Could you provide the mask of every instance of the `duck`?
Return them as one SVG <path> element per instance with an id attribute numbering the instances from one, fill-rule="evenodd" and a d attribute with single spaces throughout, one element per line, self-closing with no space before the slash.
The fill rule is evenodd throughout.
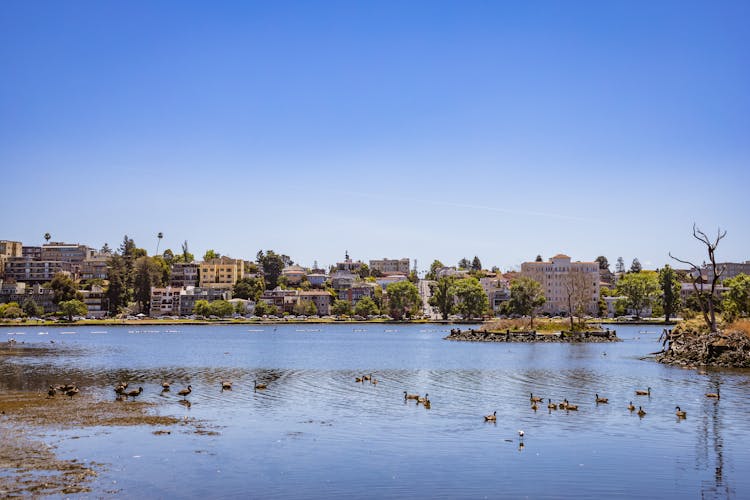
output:
<path id="1" fill-rule="evenodd" d="M 192 392 L 192 386 L 190 385 L 188 385 L 186 389 L 183 389 L 178 392 L 178 395 L 183 397 L 183 399 Z"/>
<path id="2" fill-rule="evenodd" d="M 484 420 L 487 421 L 491 421 L 493 422 L 497 420 L 496 417 L 496 411 L 494 411 L 493 414 L 484 416 Z"/>
<path id="3" fill-rule="evenodd" d="M 675 407 L 676 412 L 676 416 L 679 418 L 686 418 L 686 411 L 680 410 L 682 409 L 678 406 Z"/>
<path id="4" fill-rule="evenodd" d="M 646 414 L 646 413 L 642 408 L 640 405 L 637 414 L 641 417 L 645 416 Z"/>
<path id="5" fill-rule="evenodd" d="M 640 390 L 636 390 L 635 393 L 636 395 L 641 396 L 650 396 L 650 393 L 651 389 L 649 386 L 646 391 Z"/>
<path id="6" fill-rule="evenodd" d="M 608 398 L 600 397 L 599 398 L 598 394 L 595 394 L 596 402 L 598 404 L 608 404 Z"/>
<path id="7" fill-rule="evenodd" d="M 134 398 L 138 396 L 143 392 L 143 388 L 139 386 L 138 390 L 132 390 L 127 393 L 127 396 L 130 397 Z"/>
<path id="8" fill-rule="evenodd" d="M 267 384 L 263 383 L 258 383 L 256 379 L 254 382 L 254 390 L 263 390 L 267 388 Z"/>
<path id="9" fill-rule="evenodd" d="M 165 392 L 170 391 L 171 384 L 169 382 L 165 381 L 161 383 L 162 387 L 162 391 Z"/>
<path id="10" fill-rule="evenodd" d="M 713 398 L 719 400 L 720 398 L 720 393 L 718 388 L 716 393 L 707 393 L 704 395 L 708 398 Z"/>
<path id="11" fill-rule="evenodd" d="M 417 394 L 408 394 L 407 391 L 404 391 L 404 399 L 407 400 L 418 400 L 420 396 Z"/>
<path id="12" fill-rule="evenodd" d="M 548 399 L 548 406 L 547 404 L 548 409 L 555 410 L 557 409 L 557 405 L 551 402 L 551 399 Z"/>
<path id="13" fill-rule="evenodd" d="M 533 396 L 533 393 L 530 393 L 530 401 L 533 402 L 542 402 L 544 398 L 538 397 Z"/>
<path id="14" fill-rule="evenodd" d="M 630 412 L 635 411 L 635 407 L 632 402 L 631 400 L 629 406 L 628 404 L 628 409 Z"/>
<path id="15" fill-rule="evenodd" d="M 222 391 L 227 390 L 232 390 L 232 382 L 230 381 L 222 381 L 221 384 Z"/>
<path id="16" fill-rule="evenodd" d="M 417 404 L 424 403 L 429 400 L 428 399 L 429 394 L 427 392 L 424 397 L 418 397 L 417 400 Z"/>

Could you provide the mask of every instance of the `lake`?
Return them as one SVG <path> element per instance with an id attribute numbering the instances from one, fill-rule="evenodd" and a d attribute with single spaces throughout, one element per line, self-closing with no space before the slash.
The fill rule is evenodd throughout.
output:
<path id="1" fill-rule="evenodd" d="M 85 393 L 112 400 L 114 383 L 123 380 L 145 389 L 140 400 L 156 403 L 157 413 L 205 420 L 216 434 L 179 433 L 155 436 L 153 427 L 99 428 L 52 432 L 45 438 L 58 446 L 58 455 L 107 464 L 94 483 L 92 497 L 115 492 L 125 497 L 209 498 L 601 498 L 610 494 L 654 498 L 701 497 L 705 498 L 750 497 L 750 371 L 697 371 L 665 366 L 639 358 L 660 348 L 657 326 L 618 326 L 623 342 L 582 344 L 470 343 L 444 341 L 450 325 L 336 325 L 128 326 L 118 327 L 0 328 L 0 339 L 56 346 L 58 357 L 21 357 L 0 361 L 0 390 L 32 389 L 44 392 L 49 384 L 76 381 Z M 547 410 L 547 398 L 579 404 L 579 411 Z M 403 392 L 429 394 L 431 409 L 404 400 Z M 179 403 L 178 390 L 191 384 L 190 408 Z M 529 393 L 546 398 L 537 411 L 530 409 Z M 378 384 L 356 383 L 354 378 L 372 373 Z M 630 401 L 648 413 L 642 418 L 626 409 Z M 233 390 L 222 392 L 220 384 L 225 378 L 233 381 Z M 160 392 L 163 380 L 173 381 L 171 393 Z M 683 421 L 674 415 L 677 404 L 688 413 Z M 722 389 L 719 403 L 703 395 Z M 651 396 L 634 396 L 634 390 L 651 388 Z M 483 416 L 497 411 L 497 423 L 485 422 Z M 595 404 L 595 394 L 609 398 L 609 404 Z M 255 380 L 268 386 L 266 390 L 253 391 Z"/>

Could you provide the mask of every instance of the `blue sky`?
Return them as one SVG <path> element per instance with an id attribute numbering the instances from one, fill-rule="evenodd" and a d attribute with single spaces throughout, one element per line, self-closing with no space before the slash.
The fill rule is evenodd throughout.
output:
<path id="1" fill-rule="evenodd" d="M 669 262 L 668 252 L 703 261 L 703 250 L 690 236 L 693 221 L 710 233 L 720 226 L 729 231 L 718 252 L 723 260 L 750 260 L 748 181 L 750 177 L 750 2 L 407 2 L 18 2 L 0 5 L 0 237 L 39 245 L 46 230 L 57 240 L 117 246 L 125 233 L 153 253 L 159 230 L 166 234 L 161 248 L 177 248 L 184 239 L 197 255 L 211 247 L 224 254 L 251 259 L 260 248 L 285 252 L 304 265 L 334 263 L 347 249 L 354 258 L 412 257 L 425 269 L 435 257 L 451 265 L 464 256 L 509 269 L 527 259 L 564 252 L 577 259 L 637 257 L 649 268 Z"/>

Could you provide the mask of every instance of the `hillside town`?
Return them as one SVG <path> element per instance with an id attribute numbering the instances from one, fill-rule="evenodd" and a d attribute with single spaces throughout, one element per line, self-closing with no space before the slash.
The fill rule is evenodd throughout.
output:
<path id="1" fill-rule="evenodd" d="M 27 245 L 20 241 L 0 240 L 0 318 L 49 317 L 101 319 L 105 317 L 156 318 L 320 318 L 460 320 L 529 315 L 597 317 L 671 317 L 699 312 L 695 297 L 713 278 L 710 266 L 698 272 L 688 269 L 643 270 L 637 258 L 627 270 L 621 256 L 612 271 L 606 256 L 583 262 L 561 253 L 545 259 L 541 256 L 520 264 L 520 270 L 503 272 L 496 267 L 486 270 L 477 256 L 450 267 L 435 259 L 427 272 L 419 273 L 411 258 L 354 259 L 345 251 L 344 258 L 327 268 L 298 266 L 289 256 L 270 251 L 258 252 L 254 261 L 226 256 L 209 249 L 201 260 L 193 257 L 185 241 L 179 253 L 168 249 L 151 257 L 126 236 L 117 251 L 106 245 L 98 250 L 82 243 L 53 242 L 48 232 L 42 245 Z M 750 274 L 750 261 L 720 263 L 724 271 L 715 290 L 718 300 L 734 286 L 747 286 L 743 280 Z"/>

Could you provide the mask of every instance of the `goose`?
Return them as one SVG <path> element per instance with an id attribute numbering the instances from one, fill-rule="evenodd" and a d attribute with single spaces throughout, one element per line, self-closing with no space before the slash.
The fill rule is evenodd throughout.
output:
<path id="1" fill-rule="evenodd" d="M 631 400 L 630 403 L 628 406 L 628 410 L 631 412 L 635 411 L 635 407 L 632 402 Z"/>
<path id="2" fill-rule="evenodd" d="M 641 417 L 645 416 L 646 414 L 646 413 L 642 408 L 640 405 L 637 414 Z"/>
<path id="3" fill-rule="evenodd" d="M 73 387 L 73 388 L 65 392 L 67 396 L 69 396 L 72 400 L 73 396 L 74 396 L 79 393 L 79 391 L 78 387 Z"/>
<path id="4" fill-rule="evenodd" d="M 555 410 L 557 409 L 557 405 L 551 402 L 551 399 L 548 399 L 548 406 L 547 404 L 548 409 Z"/>
<path id="5" fill-rule="evenodd" d="M 263 383 L 257 383 L 257 380 L 255 380 L 254 385 L 254 390 L 263 390 L 267 388 L 267 384 Z"/>
<path id="6" fill-rule="evenodd" d="M 538 397 L 533 396 L 533 393 L 530 393 L 530 401 L 533 402 L 542 402 L 544 398 Z"/>
<path id="7" fill-rule="evenodd" d="M 132 390 L 127 393 L 127 396 L 130 397 L 134 398 L 138 396 L 143 392 L 143 388 L 139 386 L 138 390 Z"/>
<path id="8" fill-rule="evenodd" d="M 608 398 L 600 397 L 599 398 L 598 394 L 595 394 L 596 402 L 598 404 L 608 404 Z"/>
<path id="9" fill-rule="evenodd" d="M 418 397 L 417 400 L 417 404 L 424 403 L 428 401 L 428 397 L 429 395 L 427 392 L 424 397 Z"/>
<path id="10" fill-rule="evenodd" d="M 676 406 L 676 416 L 679 418 L 686 418 L 686 412 L 682 410 L 681 409 L 679 406 Z"/>
<path id="11" fill-rule="evenodd" d="M 232 390 L 232 382 L 230 381 L 222 381 L 221 383 L 222 391 L 227 390 Z"/>
<path id="12" fill-rule="evenodd" d="M 643 396 L 650 396 L 650 393 L 651 389 L 649 386 L 646 391 L 640 390 L 636 390 L 635 393 L 636 395 Z"/>
<path id="13" fill-rule="evenodd" d="M 571 411 L 578 411 L 578 405 L 574 405 L 570 404 L 566 399 L 565 401 L 565 409 Z"/>
<path id="14" fill-rule="evenodd" d="M 720 393 L 718 388 L 716 393 L 706 393 L 705 396 L 709 398 L 721 399 L 720 398 Z"/>
<path id="15" fill-rule="evenodd" d="M 192 392 L 192 386 L 190 385 L 188 385 L 186 389 L 183 389 L 178 392 L 178 395 L 183 397 L 183 399 Z"/>
<path id="16" fill-rule="evenodd" d="M 168 382 L 164 381 L 161 385 L 162 385 L 162 391 L 165 392 L 170 391 L 171 384 Z"/>
<path id="17" fill-rule="evenodd" d="M 49 395 L 46 397 L 50 398 L 54 397 L 56 393 L 56 389 L 51 385 L 50 384 L 47 394 Z"/>
<path id="18" fill-rule="evenodd" d="M 496 421 L 496 411 L 494 411 L 493 414 L 484 416 L 484 420 L 487 421 Z"/>
<path id="19" fill-rule="evenodd" d="M 408 394 L 407 391 L 404 391 L 404 399 L 407 400 L 418 400 L 420 396 L 417 394 Z"/>

